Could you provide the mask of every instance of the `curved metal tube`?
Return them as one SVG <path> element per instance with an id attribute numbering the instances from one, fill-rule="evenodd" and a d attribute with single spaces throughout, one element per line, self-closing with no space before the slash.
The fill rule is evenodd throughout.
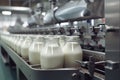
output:
<path id="1" fill-rule="evenodd" d="M 53 23 L 54 21 L 54 23 L 64 21 L 73 19 L 81 17 L 85 16 L 84 15 L 84 13 L 86 10 L 87 5 L 84 0 L 80 0 L 82 1 L 71 1 L 66 4 L 58 9 L 56 10 L 47 11 L 49 12 L 47 14 L 44 18 L 44 24 L 46 24 Z"/>
<path id="2" fill-rule="evenodd" d="M 78 1 L 71 1 L 67 3 L 63 6 L 59 8 L 56 10 L 52 10 L 48 11 L 48 12 L 44 18 L 44 24 L 52 24 L 64 22 L 73 21 L 77 21 L 90 19 L 94 19 L 103 18 L 104 16 L 104 0 L 95 0 L 92 2 L 89 0 L 80 0 Z"/>

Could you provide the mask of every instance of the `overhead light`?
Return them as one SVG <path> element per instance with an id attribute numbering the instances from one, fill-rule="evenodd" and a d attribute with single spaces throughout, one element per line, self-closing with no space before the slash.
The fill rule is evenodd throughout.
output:
<path id="1" fill-rule="evenodd" d="M 5 15 L 11 15 L 13 13 L 10 11 L 2 11 L 2 14 Z"/>

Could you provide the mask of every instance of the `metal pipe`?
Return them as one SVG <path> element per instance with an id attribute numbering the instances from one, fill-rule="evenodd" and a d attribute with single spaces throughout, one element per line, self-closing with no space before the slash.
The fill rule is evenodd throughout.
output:
<path id="1" fill-rule="evenodd" d="M 48 24 L 59 23 L 63 22 L 76 21 L 84 20 L 89 19 L 95 19 L 104 17 L 104 0 L 96 0 L 93 2 L 86 2 L 89 0 L 85 1 L 87 0 L 81 0 L 79 1 L 70 1 L 63 6 L 57 9 L 58 8 L 54 8 L 54 10 L 52 10 L 48 11 L 48 12 L 44 18 L 44 24 Z"/>
<path id="2" fill-rule="evenodd" d="M 71 19 L 76 18 L 83 16 L 82 13 L 84 13 L 84 9 L 85 10 L 87 6 L 85 2 L 83 0 L 81 1 L 71 1 L 66 4 L 60 8 L 59 9 L 55 8 L 53 9 L 55 10 L 53 10 L 48 11 L 47 15 L 44 17 L 44 23 L 47 24 L 58 21 L 62 21 Z"/>

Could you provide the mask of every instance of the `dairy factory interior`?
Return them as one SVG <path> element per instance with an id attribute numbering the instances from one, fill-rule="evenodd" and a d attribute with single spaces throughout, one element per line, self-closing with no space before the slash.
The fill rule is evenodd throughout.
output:
<path id="1" fill-rule="evenodd" d="M 120 22 L 120 0 L 0 0 L 0 80 L 120 80 Z"/>

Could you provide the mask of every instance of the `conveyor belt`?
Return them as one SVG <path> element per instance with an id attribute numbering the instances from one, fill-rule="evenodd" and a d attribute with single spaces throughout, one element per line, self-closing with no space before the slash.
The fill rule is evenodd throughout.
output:
<path id="1" fill-rule="evenodd" d="M 33 68 L 27 63 L 19 56 L 11 49 L 5 44 L 3 43 L 1 43 L 2 47 L 8 52 L 8 54 L 13 60 L 16 64 L 18 68 L 18 70 L 19 68 L 28 80 L 41 80 L 39 79 L 44 80 L 50 80 L 48 79 L 53 80 L 72 80 L 71 76 L 73 73 L 77 73 L 80 72 L 76 69 L 70 69 L 72 70 L 68 69 L 61 69 L 57 70 L 59 69 L 53 70 L 45 70 L 34 68 Z"/>
<path id="2" fill-rule="evenodd" d="M 43 70 L 45 69 L 35 68 L 34 66 L 34 68 L 30 65 L 22 58 L 10 48 L 4 43 L 1 43 L 1 45 L 12 59 L 15 63 L 17 66 L 16 65 L 17 69 L 17 73 L 19 74 L 20 70 L 22 72 L 27 79 L 28 80 L 72 80 L 72 74 L 74 73 L 78 73 L 78 75 L 80 70 L 80 74 L 83 75 L 85 75 L 81 73 L 81 70 L 74 68 L 69 68 L 55 69 Z M 95 80 L 104 80 L 104 75 L 103 75 L 99 74 L 101 75 L 95 75 Z M 21 80 L 19 76 L 18 76 L 18 80 Z M 84 72 L 86 71 L 85 69 Z"/>

